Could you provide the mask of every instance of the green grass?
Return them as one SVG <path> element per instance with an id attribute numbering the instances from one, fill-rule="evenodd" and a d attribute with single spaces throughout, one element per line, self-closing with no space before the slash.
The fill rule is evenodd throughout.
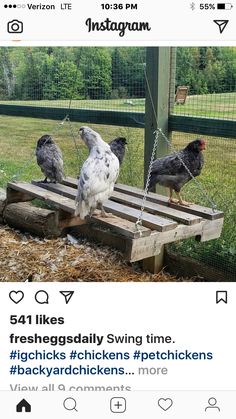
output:
<path id="1" fill-rule="evenodd" d="M 52 134 L 55 140 L 62 150 L 65 164 L 65 171 L 66 175 L 75 177 L 79 174 L 81 166 L 88 154 L 88 150 L 78 136 L 78 130 L 81 125 L 86 125 L 83 121 L 76 123 L 70 123 L 66 122 L 62 126 L 56 121 L 42 119 L 5 116 L 0 116 L 0 186 L 5 186 L 7 181 L 11 180 L 14 176 L 19 174 L 18 178 L 22 180 L 29 180 L 33 178 L 40 178 L 44 177 L 36 163 L 35 154 L 35 149 L 37 141 L 43 134 L 48 133 Z M 125 136 L 129 142 L 126 158 L 121 170 L 120 179 L 123 183 L 132 184 L 134 180 L 137 185 L 143 186 L 143 139 L 144 131 L 140 129 L 90 124 L 91 127 L 98 131 L 108 143 L 117 136 Z M 76 147 L 74 143 L 71 128 L 76 138 Z"/>
<path id="2" fill-rule="evenodd" d="M 227 279 L 227 271 L 236 275 L 236 191 L 236 141 L 232 139 L 227 139 L 212 137 L 206 137 L 207 143 L 207 149 L 205 153 L 205 165 L 201 175 L 198 179 L 205 190 L 216 203 L 218 208 L 225 213 L 224 229 L 220 239 L 204 243 L 198 243 L 193 240 L 185 240 L 174 245 L 175 250 L 183 254 L 190 255 L 225 272 Z M 71 135 L 70 126 L 67 122 L 62 126 L 55 121 L 20 117 L 0 116 L 0 186 L 6 186 L 7 181 L 12 179 L 15 174 L 19 174 L 17 180 L 43 179 L 43 176 L 35 161 L 35 148 L 38 138 L 46 133 L 54 134 L 55 140 L 62 150 L 65 164 L 65 174 L 75 177 L 79 174 L 81 165 L 88 155 L 88 151 L 84 145 L 78 138 L 77 134 L 78 128 L 85 122 L 71 123 L 71 127 L 76 135 L 76 141 L 78 149 L 78 154 Z M 118 136 L 125 136 L 128 141 L 128 148 L 125 160 L 122 166 L 119 181 L 127 184 L 143 187 L 143 147 L 144 129 L 139 129 L 89 124 L 92 128 L 98 131 L 107 142 Z M 183 190 L 184 198 L 202 205 L 210 206 L 208 202 L 193 181 L 187 184 Z M 180 149 L 196 136 L 189 134 L 173 133 L 173 144 L 176 150 Z"/>
<path id="3" fill-rule="evenodd" d="M 184 105 L 174 105 L 173 114 L 191 116 L 197 116 L 227 119 L 236 119 L 236 93 L 219 93 L 217 94 L 193 95 L 188 97 Z M 108 110 L 144 112 L 145 106 L 145 98 L 133 99 L 120 99 L 98 100 L 72 100 L 71 107 L 75 109 L 89 109 Z M 69 100 L 35 100 L 21 101 L 15 100 L 17 101 L 0 101 L 1 104 L 37 106 L 58 107 L 68 108 L 69 104 Z"/>
<path id="4" fill-rule="evenodd" d="M 174 108 L 173 113 L 179 115 L 208 117 L 224 119 L 236 119 L 236 93 L 220 93 L 216 94 L 196 95 L 188 97 L 184 105 L 175 105 Z"/>
<path id="5" fill-rule="evenodd" d="M 120 99 L 98 100 L 72 100 L 71 104 L 71 108 L 76 109 L 115 110 L 126 111 L 144 112 L 145 102 L 145 98 L 140 98 L 138 99 Z M 19 100 L 5 101 L 1 100 L 0 104 L 14 105 L 35 106 L 55 107 L 64 108 L 68 108 L 70 101 L 58 99 L 59 100 L 29 100 L 25 101 Z"/>

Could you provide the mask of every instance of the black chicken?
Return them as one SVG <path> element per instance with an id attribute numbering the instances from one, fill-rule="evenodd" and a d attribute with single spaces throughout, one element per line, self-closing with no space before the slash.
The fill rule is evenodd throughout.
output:
<path id="1" fill-rule="evenodd" d="M 127 145 L 127 143 L 126 138 L 122 137 L 117 137 L 109 143 L 111 150 L 116 156 L 118 158 L 120 165 L 122 164 L 125 154 L 125 145 Z"/>
<path id="2" fill-rule="evenodd" d="M 63 164 L 62 155 L 61 151 L 58 146 L 54 143 L 53 138 L 49 135 L 44 135 L 38 140 L 36 150 L 36 154 L 37 162 L 42 171 L 46 177 L 45 177 L 44 181 L 46 184 L 48 177 L 51 182 L 57 183 L 55 182 L 62 182 L 64 176 L 63 171 Z"/>
<path id="3" fill-rule="evenodd" d="M 192 178 L 184 166 L 182 160 L 194 177 L 195 177 L 200 175 L 204 162 L 202 150 L 205 150 L 206 143 L 204 138 L 200 138 L 191 142 L 182 150 L 176 153 L 157 159 L 153 162 L 150 181 L 149 185 L 149 189 L 156 185 L 156 183 L 169 188 L 170 193 L 169 198 L 169 203 L 177 203 L 181 205 L 189 206 L 191 204 L 183 200 L 180 195 L 181 188 Z M 176 193 L 178 199 L 173 199 L 173 189 Z"/>

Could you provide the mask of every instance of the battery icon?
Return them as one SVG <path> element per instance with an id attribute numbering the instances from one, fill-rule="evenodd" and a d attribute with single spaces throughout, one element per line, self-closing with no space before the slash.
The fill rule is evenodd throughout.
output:
<path id="1" fill-rule="evenodd" d="M 224 10 L 231 10 L 233 6 L 231 3 L 218 3 L 217 5 L 217 9 Z"/>

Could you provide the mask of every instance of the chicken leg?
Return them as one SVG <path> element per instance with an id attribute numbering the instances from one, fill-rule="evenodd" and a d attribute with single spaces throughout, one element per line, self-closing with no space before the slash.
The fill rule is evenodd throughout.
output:
<path id="1" fill-rule="evenodd" d="M 178 198 L 178 199 L 173 198 L 173 189 L 171 188 L 169 188 L 169 201 L 167 202 L 177 204 L 185 206 L 189 206 L 193 203 L 185 201 L 184 201 L 181 196 L 179 192 L 176 192 L 176 194 Z"/>
<path id="2" fill-rule="evenodd" d="M 178 204 L 179 202 L 179 200 L 174 198 L 173 197 L 173 189 L 171 188 L 169 188 L 169 201 L 167 202 L 172 203 Z"/>
<path id="3" fill-rule="evenodd" d="M 176 192 L 177 198 L 178 196 L 178 201 L 179 205 L 187 206 L 187 207 L 193 204 L 192 202 L 188 202 L 183 200 L 179 192 Z"/>
<path id="4" fill-rule="evenodd" d="M 101 202 L 100 204 L 99 202 L 98 206 L 100 209 L 101 211 L 99 216 L 98 214 L 98 217 L 107 218 L 113 217 L 115 216 L 111 213 L 107 213 L 104 208 Z"/>

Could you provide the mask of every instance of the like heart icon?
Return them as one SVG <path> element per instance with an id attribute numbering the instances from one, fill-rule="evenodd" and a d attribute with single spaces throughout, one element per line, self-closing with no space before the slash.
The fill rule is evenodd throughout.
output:
<path id="1" fill-rule="evenodd" d="M 173 400 L 169 398 L 160 398 L 158 401 L 158 403 L 159 407 L 165 411 L 166 411 L 171 408 L 171 407 L 173 404 Z"/>
<path id="2" fill-rule="evenodd" d="M 11 291 L 9 294 L 9 298 L 16 304 L 18 304 L 24 297 L 24 293 L 21 291 Z"/>

